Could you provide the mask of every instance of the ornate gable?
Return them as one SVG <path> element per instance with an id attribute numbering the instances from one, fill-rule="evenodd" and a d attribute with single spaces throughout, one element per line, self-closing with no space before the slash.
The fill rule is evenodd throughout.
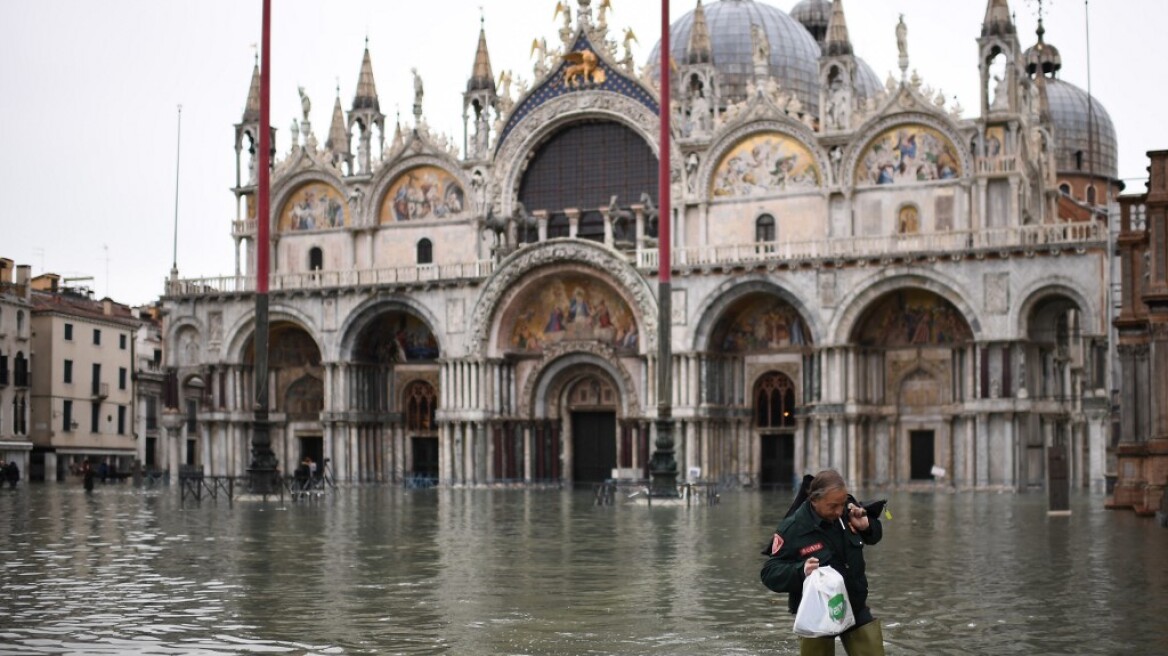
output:
<path id="1" fill-rule="evenodd" d="M 578 36 L 570 52 L 562 56 L 560 62 L 525 96 L 517 104 L 507 118 L 496 142 L 496 153 L 513 129 L 528 116 L 543 105 L 564 95 L 586 91 L 605 91 L 618 94 L 634 100 L 650 110 L 654 114 L 658 114 L 658 103 L 654 95 L 639 82 L 627 76 L 616 66 L 607 60 L 604 47 L 595 47 L 582 31 Z"/>

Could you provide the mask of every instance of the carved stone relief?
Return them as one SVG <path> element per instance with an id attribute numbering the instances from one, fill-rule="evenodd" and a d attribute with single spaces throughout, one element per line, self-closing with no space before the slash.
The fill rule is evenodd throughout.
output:
<path id="1" fill-rule="evenodd" d="M 991 314 L 1003 315 L 1009 311 L 1009 273 L 1004 271 L 999 273 L 984 273 L 984 304 L 987 312 Z"/>

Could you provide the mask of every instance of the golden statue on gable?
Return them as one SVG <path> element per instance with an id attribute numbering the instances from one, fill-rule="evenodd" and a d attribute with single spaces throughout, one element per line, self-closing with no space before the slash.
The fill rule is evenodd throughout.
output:
<path id="1" fill-rule="evenodd" d="M 606 79 L 605 71 L 598 66 L 599 59 L 593 51 L 585 49 L 580 51 L 567 53 L 563 57 L 565 61 L 572 63 L 564 69 L 564 82 L 565 86 L 573 88 L 588 84 L 603 84 Z"/>

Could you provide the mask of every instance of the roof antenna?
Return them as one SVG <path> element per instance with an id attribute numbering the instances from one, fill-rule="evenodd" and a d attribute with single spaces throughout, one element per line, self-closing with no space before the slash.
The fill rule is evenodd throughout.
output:
<path id="1" fill-rule="evenodd" d="M 178 275 L 177 262 L 177 237 L 178 225 L 179 191 L 180 157 L 181 147 L 181 116 L 182 104 L 177 105 L 177 134 L 176 157 L 175 209 L 174 218 L 173 253 L 171 276 L 171 280 L 177 280 Z"/>

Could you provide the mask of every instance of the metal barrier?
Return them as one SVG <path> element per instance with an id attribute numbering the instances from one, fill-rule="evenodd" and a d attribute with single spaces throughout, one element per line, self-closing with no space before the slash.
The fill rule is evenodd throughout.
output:
<path id="1" fill-rule="evenodd" d="M 675 504 L 679 501 L 688 507 L 696 504 L 715 505 L 720 502 L 719 485 L 713 482 L 690 482 L 676 484 L 677 496 L 659 496 L 651 493 L 651 482 L 647 480 L 622 480 L 610 479 L 594 486 L 594 505 L 615 505 L 618 499 L 629 502 L 639 502 L 643 498 L 647 506 L 652 506 L 654 502 Z"/>

